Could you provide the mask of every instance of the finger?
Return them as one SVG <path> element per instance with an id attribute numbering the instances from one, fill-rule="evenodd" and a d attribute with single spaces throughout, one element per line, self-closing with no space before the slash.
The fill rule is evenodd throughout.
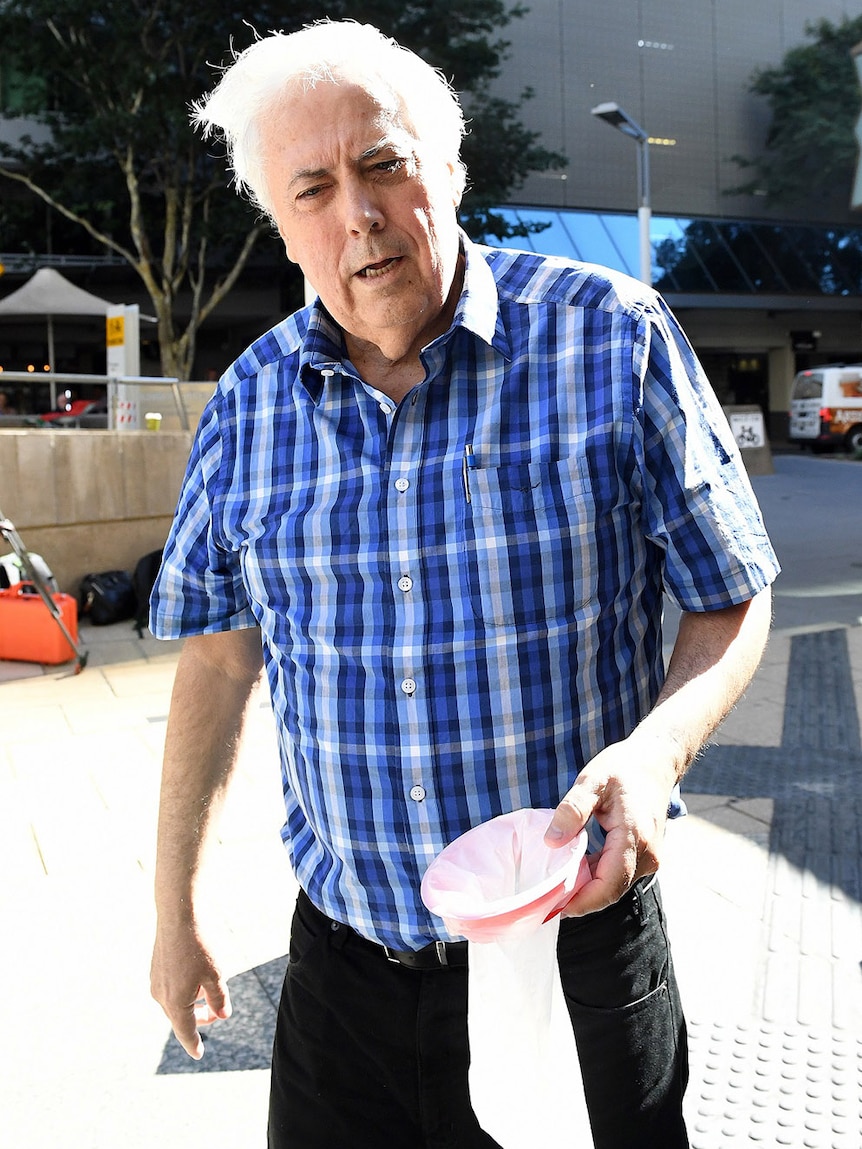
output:
<path id="1" fill-rule="evenodd" d="M 199 1060 L 204 1056 L 205 1046 L 199 1028 L 231 1017 L 232 1007 L 226 983 L 219 978 L 200 988 L 201 995 L 188 1006 L 181 1008 L 177 1014 L 171 1017 L 174 1034 L 187 1054 L 195 1060 Z"/>
<path id="2" fill-rule="evenodd" d="M 196 1016 L 199 1010 L 201 1015 L 197 1024 L 210 1024 L 214 1021 L 228 1019 L 232 1013 L 232 1005 L 227 984 L 220 978 L 212 983 L 202 985 L 202 996 L 196 1003 Z"/>
<path id="3" fill-rule="evenodd" d="M 626 891 L 627 887 L 624 883 L 609 880 L 599 876 L 595 876 L 581 888 L 565 906 L 562 911 L 563 917 L 579 917 L 600 911 L 617 902 Z"/>
<path id="4" fill-rule="evenodd" d="M 572 788 L 559 804 L 545 833 L 544 840 L 546 845 L 552 848 L 558 848 L 572 841 L 585 826 L 597 803 L 597 792 L 586 783 L 579 785 L 577 781 Z"/>
<path id="5" fill-rule="evenodd" d="M 204 1044 L 198 1029 L 196 1014 L 196 1006 L 192 1004 L 179 1012 L 171 1021 L 174 1034 L 181 1046 L 190 1057 L 197 1061 L 202 1059 L 204 1052 Z"/>
<path id="6" fill-rule="evenodd" d="M 601 851 L 587 859 L 592 878 L 578 889 L 563 911 L 565 916 L 579 916 L 595 912 L 615 903 L 625 894 L 637 877 L 638 852 L 635 844 L 623 830 L 617 829 L 609 832 Z"/>

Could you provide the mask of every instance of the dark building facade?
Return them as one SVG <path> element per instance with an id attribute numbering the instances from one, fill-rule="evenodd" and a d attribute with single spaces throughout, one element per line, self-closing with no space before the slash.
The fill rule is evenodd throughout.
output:
<path id="1" fill-rule="evenodd" d="M 862 360 L 862 214 L 850 209 L 851 185 L 783 212 L 769 207 L 763 194 L 732 194 L 749 177 L 731 157 L 755 157 L 762 151 L 769 123 L 769 106 L 749 90 L 755 69 L 779 65 L 788 50 L 807 41 L 806 25 L 824 18 L 836 23 L 862 15 L 862 4 L 832 0 L 580 0 L 531 0 L 529 14 L 510 25 L 511 53 L 499 86 L 509 97 L 531 87 L 535 97 L 525 105 L 524 120 L 547 145 L 568 157 L 566 170 L 531 175 L 509 211 L 520 217 L 550 223 L 548 230 L 518 244 L 611 265 L 638 275 L 638 145 L 590 113 L 597 105 L 614 101 L 649 135 L 652 278 L 680 318 L 705 363 L 721 397 L 728 402 L 759 402 L 769 414 L 774 435 L 784 431 L 791 379 L 797 369 L 821 362 Z"/>

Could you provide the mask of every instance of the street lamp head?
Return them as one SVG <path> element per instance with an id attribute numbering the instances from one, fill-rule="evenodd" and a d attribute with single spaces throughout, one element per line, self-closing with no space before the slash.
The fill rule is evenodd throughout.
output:
<path id="1" fill-rule="evenodd" d="M 641 143 L 648 142 L 648 134 L 615 102 L 604 102 L 591 109 L 591 114 L 604 121 L 613 127 Z"/>
<path id="2" fill-rule="evenodd" d="M 640 262 L 640 278 L 647 284 L 652 284 L 652 253 L 650 233 L 651 210 L 650 201 L 649 152 L 649 136 L 616 102 L 605 102 L 591 109 L 591 114 L 602 120 L 636 141 L 638 154 L 638 180 L 639 202 L 638 210 Z"/>

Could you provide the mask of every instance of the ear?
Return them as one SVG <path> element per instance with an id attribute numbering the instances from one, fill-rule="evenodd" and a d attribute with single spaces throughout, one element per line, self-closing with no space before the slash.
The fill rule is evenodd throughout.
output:
<path id="1" fill-rule="evenodd" d="M 466 170 L 460 160 L 456 163 L 449 162 L 447 166 L 452 194 L 454 207 L 456 211 L 459 209 L 464 193 L 466 182 Z"/>
<path id="2" fill-rule="evenodd" d="M 287 258 L 291 262 L 296 263 L 296 260 L 291 257 L 290 251 L 289 240 L 283 228 L 279 226 L 279 235 L 282 240 Z"/>

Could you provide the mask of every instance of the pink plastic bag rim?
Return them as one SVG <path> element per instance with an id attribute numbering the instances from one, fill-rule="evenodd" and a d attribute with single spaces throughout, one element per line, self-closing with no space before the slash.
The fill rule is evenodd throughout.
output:
<path id="1" fill-rule="evenodd" d="M 440 903 L 450 891 L 431 891 L 429 887 L 433 884 L 433 871 L 439 859 L 443 859 L 448 851 L 467 838 L 479 834 L 488 823 L 483 823 L 468 831 L 443 849 L 430 864 L 421 882 L 421 896 L 427 908 L 439 916 L 467 923 L 485 921 L 526 907 L 544 898 L 557 889 L 562 892 L 572 890 L 577 880 L 581 860 L 585 854 L 588 841 L 586 832 L 582 831 L 573 841 L 559 848 L 558 853 L 567 860 L 544 880 L 514 895 L 489 901 L 485 910 L 477 913 L 465 913 L 457 908 L 453 911 L 440 907 Z M 502 815 L 490 821 L 512 820 L 523 814 L 525 810 L 518 810 Z M 542 809 L 527 811 L 532 814 L 546 814 L 548 825 L 555 811 Z"/>

